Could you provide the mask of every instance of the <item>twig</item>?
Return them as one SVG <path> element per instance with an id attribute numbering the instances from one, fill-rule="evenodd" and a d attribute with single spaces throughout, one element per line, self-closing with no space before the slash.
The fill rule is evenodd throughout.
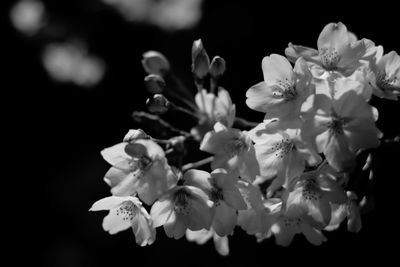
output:
<path id="1" fill-rule="evenodd" d="M 150 121 L 157 122 L 157 124 L 172 132 L 179 133 L 177 134 L 187 137 L 191 136 L 190 135 L 190 133 L 178 129 L 173 126 L 159 117 L 159 116 L 147 113 L 148 112 L 138 111 L 134 111 L 132 115 L 133 119 L 138 122 L 142 122 L 143 118 L 148 120 Z"/>
<path id="2" fill-rule="evenodd" d="M 234 123 L 237 128 L 252 128 L 256 127 L 259 123 L 258 122 L 254 122 L 248 121 L 245 119 L 240 117 L 236 117 Z"/>
<path id="3" fill-rule="evenodd" d="M 207 164 L 213 161 L 214 157 L 215 156 L 211 156 L 196 162 L 185 164 L 182 168 L 182 170 L 183 172 L 189 169 L 196 168 L 203 165 Z"/>

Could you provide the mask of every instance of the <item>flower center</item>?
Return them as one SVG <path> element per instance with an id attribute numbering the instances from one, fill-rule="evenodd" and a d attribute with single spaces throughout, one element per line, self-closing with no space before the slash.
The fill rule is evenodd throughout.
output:
<path id="1" fill-rule="evenodd" d="M 135 205 L 130 201 L 126 201 L 121 204 L 121 205 L 117 210 L 116 212 L 117 216 L 122 216 L 123 221 L 129 221 L 133 219 L 135 215 Z"/>
<path id="2" fill-rule="evenodd" d="M 139 157 L 141 158 L 133 158 L 133 159 L 129 161 L 130 171 L 135 173 L 133 174 L 136 175 L 140 176 L 140 174 L 149 169 L 151 166 L 153 162 L 150 158 L 144 155 L 143 155 Z"/>
<path id="3" fill-rule="evenodd" d="M 283 139 L 272 147 L 272 151 L 275 152 L 275 156 L 280 158 L 283 159 L 283 157 L 291 151 L 293 147 L 294 147 L 292 142 L 287 138 Z"/>
<path id="4" fill-rule="evenodd" d="M 327 70 L 335 70 L 340 59 L 340 57 L 336 49 L 334 48 L 325 48 L 320 50 L 320 58 L 323 65 Z"/>
<path id="5" fill-rule="evenodd" d="M 247 146 L 245 142 L 242 138 L 236 138 L 228 142 L 224 145 L 224 151 L 230 156 L 228 157 L 232 157 L 239 154 L 244 150 L 247 149 Z"/>
<path id="6" fill-rule="evenodd" d="M 342 118 L 334 116 L 331 121 L 327 123 L 327 126 L 329 130 L 332 135 L 341 135 L 345 132 L 343 130 L 343 126 L 344 126 L 346 121 L 344 120 L 346 119 Z"/>
<path id="7" fill-rule="evenodd" d="M 320 199 L 321 197 L 320 190 L 315 179 L 310 178 L 306 180 L 305 180 L 303 185 L 302 196 L 307 200 L 312 200 L 316 201 Z"/>
<path id="8" fill-rule="evenodd" d="M 376 83 L 379 88 L 385 91 L 386 90 L 396 90 L 400 89 L 400 88 L 396 87 L 395 85 L 397 81 L 397 77 L 393 75 L 392 77 L 383 72 L 384 73 L 380 72 L 382 73 L 378 73 Z"/>
<path id="9" fill-rule="evenodd" d="M 212 182 L 213 186 L 212 190 L 211 191 L 210 197 L 211 199 L 215 204 L 213 205 L 218 206 L 220 205 L 220 201 L 224 199 L 222 189 L 216 186 L 215 182 Z"/>
<path id="10" fill-rule="evenodd" d="M 301 220 L 300 218 L 290 218 L 286 217 L 283 219 L 283 223 L 286 228 L 296 228 L 300 226 Z"/>
<path id="11" fill-rule="evenodd" d="M 286 77 L 284 80 L 280 80 L 278 81 L 278 85 L 275 89 L 272 95 L 278 98 L 283 98 L 283 100 L 287 102 L 292 100 L 296 98 L 297 94 L 296 87 L 292 84 L 294 83 L 290 82 Z"/>
<path id="12" fill-rule="evenodd" d="M 191 204 L 191 203 L 189 200 L 190 196 L 189 193 L 184 190 L 180 190 L 175 193 L 174 211 L 178 214 L 181 215 L 188 215 L 190 210 Z"/>

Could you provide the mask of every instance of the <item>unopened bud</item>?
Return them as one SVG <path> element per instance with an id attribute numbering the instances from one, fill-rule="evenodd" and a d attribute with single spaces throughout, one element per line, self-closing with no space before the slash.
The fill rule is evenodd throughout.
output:
<path id="1" fill-rule="evenodd" d="M 130 129 L 126 135 L 125 136 L 123 140 L 123 142 L 131 142 L 135 140 L 142 139 L 150 139 L 151 137 L 145 133 L 142 129 Z"/>
<path id="2" fill-rule="evenodd" d="M 164 76 L 166 73 L 170 71 L 170 64 L 166 57 L 162 54 L 160 52 L 154 51 L 149 51 L 143 54 L 142 64 L 145 71 L 149 74 L 155 74 L 160 76 Z"/>
<path id="3" fill-rule="evenodd" d="M 206 51 L 203 46 L 201 39 L 194 41 L 192 48 L 192 71 L 196 78 L 201 79 L 205 78 L 209 71 L 210 63 L 210 61 Z"/>
<path id="4" fill-rule="evenodd" d="M 167 112 L 170 106 L 170 102 L 161 94 L 156 94 L 151 98 L 147 99 L 146 104 L 148 109 L 151 113 L 158 114 L 163 114 Z"/>
<path id="5" fill-rule="evenodd" d="M 166 88 L 166 84 L 164 80 L 161 76 L 154 74 L 150 74 L 146 76 L 144 80 L 147 91 L 152 94 L 158 94 L 162 93 L 165 89 Z"/>
<path id="6" fill-rule="evenodd" d="M 212 61 L 210 67 L 210 71 L 209 69 L 210 75 L 214 78 L 218 78 L 223 75 L 226 69 L 226 64 L 224 59 L 218 56 L 215 56 Z"/>

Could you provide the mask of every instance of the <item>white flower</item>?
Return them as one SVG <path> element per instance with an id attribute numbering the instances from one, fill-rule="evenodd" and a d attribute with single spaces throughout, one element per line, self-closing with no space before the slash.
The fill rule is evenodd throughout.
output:
<path id="1" fill-rule="evenodd" d="M 155 229 L 152 225 L 152 222 L 148 213 L 138 198 L 130 196 L 123 197 L 111 196 L 102 199 L 94 203 L 90 210 L 91 211 L 109 210 L 109 214 L 103 219 L 103 228 L 111 234 L 115 234 L 131 227 L 134 233 L 137 244 L 141 246 L 150 245 L 155 241 L 156 233 Z"/>
<path id="2" fill-rule="evenodd" d="M 301 130 L 302 139 L 314 144 L 318 152 L 324 154 L 329 164 L 339 171 L 352 169 L 355 158 L 355 154 L 361 149 L 373 148 L 378 146 L 381 133 L 374 124 L 377 117 L 376 110 L 367 103 L 362 95 L 353 89 L 355 80 L 347 82 L 346 78 L 336 82 L 335 88 L 341 89 L 336 91 L 331 98 L 324 94 L 316 94 L 313 106 L 314 112 L 304 116 L 306 118 Z"/>
<path id="3" fill-rule="evenodd" d="M 171 187 L 175 185 L 177 181 L 177 177 L 175 176 L 167 162 L 163 149 L 153 141 L 148 139 L 137 139 L 129 143 L 127 142 L 120 143 L 112 147 L 104 149 L 101 153 L 105 160 L 114 166 L 106 173 L 104 180 L 111 188 L 112 195 L 125 196 L 137 193 L 140 199 L 148 205 L 151 205 L 154 201 Z"/>
<path id="4" fill-rule="evenodd" d="M 184 185 L 185 186 L 176 186 L 171 189 L 163 196 L 154 203 L 150 212 L 154 227 L 163 226 L 166 234 L 168 237 L 178 239 L 184 236 L 187 228 L 194 231 L 204 229 L 202 228 L 209 229 L 212 221 L 212 210 L 211 208 L 213 204 L 202 190 L 196 187 Z"/>
<path id="5" fill-rule="evenodd" d="M 260 184 L 276 177 L 272 184 L 271 191 L 282 186 L 286 187 L 291 179 L 301 174 L 306 166 L 306 162 L 311 165 L 315 165 L 321 161 L 320 157 L 312 147 L 302 141 L 300 137 L 300 128 L 303 123 L 299 120 L 283 121 L 274 120 L 264 122 L 250 131 L 250 136 L 255 143 L 254 147 L 256 152 L 256 156 L 260 169 L 260 175 L 253 183 Z"/>
<path id="6" fill-rule="evenodd" d="M 303 174 L 292 181 L 289 187 L 285 192 L 282 198 L 285 204 L 285 213 L 292 217 L 303 216 L 307 219 L 309 218 L 312 225 L 322 228 L 326 226 L 330 223 L 332 210 L 331 204 L 342 204 L 346 202 L 347 198 L 345 192 L 332 176 L 316 171 L 303 173 Z"/>
<path id="7" fill-rule="evenodd" d="M 355 40 L 354 35 L 349 32 L 344 24 L 340 22 L 327 24 L 321 32 L 318 39 L 317 44 L 318 50 L 306 47 L 294 45 L 290 43 L 288 48 L 286 48 L 285 53 L 292 61 L 302 56 L 309 64 L 314 77 L 326 77 L 326 74 L 334 72 L 336 74 L 342 76 L 349 76 L 362 65 L 361 60 L 365 59 L 365 55 L 371 51 L 368 48 L 368 40 Z"/>
<path id="8" fill-rule="evenodd" d="M 285 57 L 273 53 L 269 57 L 265 57 L 262 62 L 264 81 L 250 88 L 246 93 L 246 104 L 252 109 L 266 113 L 265 119 L 278 118 L 281 120 L 292 119 L 299 116 L 302 102 L 313 92 L 313 88 L 310 83 L 312 76 L 305 61 L 301 58 L 297 59 L 294 70 L 289 62 Z"/>
<path id="9" fill-rule="evenodd" d="M 247 206 L 236 185 L 237 183 L 237 177 L 232 173 L 228 173 L 223 169 L 216 169 L 211 174 L 207 172 L 199 170 L 189 170 L 184 175 L 184 184 L 200 188 L 209 195 L 210 200 L 213 201 L 214 214 L 212 222 L 212 227 L 219 236 L 225 236 L 231 233 L 236 225 L 237 219 L 236 211 L 246 209 Z"/>
<path id="10" fill-rule="evenodd" d="M 242 210 L 238 211 L 238 224 L 247 234 L 252 235 L 258 235 L 263 236 L 263 238 L 270 236 L 270 229 L 274 220 L 275 213 L 271 212 L 277 207 L 272 204 L 274 203 L 280 205 L 281 201 L 280 199 L 269 199 L 267 200 L 263 198 L 260 190 L 257 186 L 241 181 L 238 184 L 241 193 L 248 206 L 248 210 Z"/>
<path id="11" fill-rule="evenodd" d="M 229 128 L 218 122 L 214 126 L 214 130 L 207 133 L 204 137 L 200 145 L 200 150 L 215 154 L 214 159 L 211 164 L 212 169 L 222 168 L 227 170 L 229 172 L 234 171 L 238 171 L 241 178 L 251 181 L 255 179 L 256 175 L 259 175 L 258 167 L 258 163 L 255 156 L 255 151 L 251 140 L 247 134 L 247 132 L 232 128 Z"/>
<path id="12" fill-rule="evenodd" d="M 312 226 L 306 221 L 301 217 L 289 217 L 282 213 L 278 216 L 277 216 L 275 221 L 271 227 L 271 231 L 274 235 L 276 239 L 276 244 L 283 246 L 289 246 L 292 241 L 294 236 L 299 233 L 302 233 L 311 244 L 316 245 L 321 245 L 326 239 L 322 232 Z"/>
<path id="13" fill-rule="evenodd" d="M 394 50 L 386 54 L 381 57 L 378 57 L 376 64 L 372 64 L 371 67 L 372 72 L 371 81 L 370 81 L 373 88 L 373 94 L 379 97 L 393 100 L 397 100 L 400 94 L 400 57 Z"/>
<path id="14" fill-rule="evenodd" d="M 191 130 L 192 134 L 196 136 L 198 140 L 202 139 L 205 133 L 211 130 L 216 122 L 219 122 L 223 124 L 227 127 L 231 127 L 233 124 L 235 118 L 236 110 L 235 106 L 232 102 L 229 94 L 226 90 L 221 87 L 219 87 L 217 95 L 210 93 L 203 89 L 195 95 L 195 102 L 198 108 L 199 117 L 201 118 L 198 125 Z"/>

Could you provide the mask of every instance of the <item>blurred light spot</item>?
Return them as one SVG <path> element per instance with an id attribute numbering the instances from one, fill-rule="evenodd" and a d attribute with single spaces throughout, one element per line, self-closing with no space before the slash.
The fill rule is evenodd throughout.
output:
<path id="1" fill-rule="evenodd" d="M 12 23 L 16 29 L 25 34 L 29 35 L 33 35 L 44 26 L 45 20 L 45 9 L 43 3 L 38 1 L 32 0 L 21 0 L 11 8 L 10 14 L 10 18 Z"/>
<path id="2" fill-rule="evenodd" d="M 66 43 L 64 44 L 50 44 L 45 47 L 42 59 L 45 68 L 51 77 L 55 80 L 61 82 L 71 82 L 84 87 L 91 87 L 98 83 L 103 77 L 105 70 L 105 65 L 103 61 L 91 55 L 90 56 L 82 44 Z"/>
<path id="3" fill-rule="evenodd" d="M 111 5 L 118 9 L 119 11 L 127 20 L 135 22 L 142 22 L 154 25 L 165 30 L 171 31 L 187 29 L 194 27 L 200 20 L 202 15 L 201 6 L 203 0 L 102 0 L 107 4 Z"/>

